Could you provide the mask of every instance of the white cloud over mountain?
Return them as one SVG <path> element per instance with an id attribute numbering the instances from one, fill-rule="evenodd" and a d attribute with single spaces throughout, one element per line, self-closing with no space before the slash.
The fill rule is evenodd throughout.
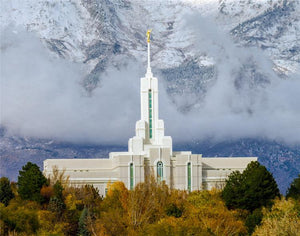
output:
<path id="1" fill-rule="evenodd" d="M 82 63 L 76 63 L 50 55 L 47 49 L 34 33 L 29 33 L 19 27 L 3 30 L 1 42 L 1 123 L 13 134 L 78 142 L 97 143 L 124 143 L 133 135 L 135 122 L 139 117 L 139 79 L 145 72 L 145 66 L 138 62 L 133 61 L 118 69 L 109 65 L 102 77 L 102 83 L 90 95 L 82 88 L 82 82 L 87 73 L 87 66 Z M 281 79 L 273 72 L 270 60 L 259 49 L 238 47 L 233 40 L 211 22 L 198 16 L 193 15 L 186 18 L 190 29 L 195 31 L 195 50 L 204 52 L 215 60 L 218 77 L 209 88 L 203 100 L 193 109 L 186 113 L 179 112 L 167 93 L 161 79 L 160 82 L 160 117 L 166 121 L 166 133 L 172 135 L 175 142 L 187 141 L 209 137 L 224 141 L 229 138 L 260 137 L 281 140 L 291 144 L 300 142 L 300 92 L 300 86 L 299 75 L 292 75 L 287 79 Z M 247 74 L 239 77 L 239 72 L 249 61 L 256 66 L 256 70 L 268 79 L 263 83 L 252 83 L 254 78 Z M 184 94 L 181 100 L 189 100 L 189 94 Z"/>

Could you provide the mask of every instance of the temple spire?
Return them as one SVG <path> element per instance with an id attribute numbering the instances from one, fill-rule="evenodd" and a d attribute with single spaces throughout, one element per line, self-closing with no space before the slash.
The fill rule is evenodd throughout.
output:
<path id="1" fill-rule="evenodd" d="M 147 75 L 151 77 L 152 77 L 152 75 L 150 63 L 150 35 L 152 31 L 153 30 L 147 30 L 146 36 L 147 36 L 148 52 L 148 63 L 146 76 Z"/>

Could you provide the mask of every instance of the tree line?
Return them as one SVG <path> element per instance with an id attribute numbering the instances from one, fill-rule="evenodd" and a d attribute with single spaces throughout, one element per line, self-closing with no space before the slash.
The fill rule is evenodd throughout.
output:
<path id="1" fill-rule="evenodd" d="M 17 184 L 4 177 L 0 178 L 0 235 L 81 235 L 85 236 L 94 235 L 200 235 L 204 236 L 225 235 L 296 235 L 300 232 L 300 174 L 291 184 L 285 197 L 280 195 L 277 185 L 271 173 L 263 166 L 256 162 L 251 162 L 243 172 L 235 171 L 228 177 L 225 187 L 221 190 L 215 189 L 189 192 L 170 188 L 163 182 L 158 183 L 152 174 L 144 183 L 137 184 L 133 190 L 128 190 L 122 182 L 109 183 L 107 187 L 108 191 L 105 197 L 100 196 L 98 190 L 90 185 L 78 187 L 70 185 L 66 175 L 54 168 L 52 178 L 46 178 L 35 163 L 28 162 L 19 172 Z"/>

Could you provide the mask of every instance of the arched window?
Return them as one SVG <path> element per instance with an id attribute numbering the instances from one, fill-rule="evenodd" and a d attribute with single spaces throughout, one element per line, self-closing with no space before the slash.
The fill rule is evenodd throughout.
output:
<path id="1" fill-rule="evenodd" d="M 163 180 L 163 163 L 160 161 L 158 161 L 157 164 L 157 181 L 160 182 Z"/>
<path id="2" fill-rule="evenodd" d="M 189 161 L 187 164 L 187 187 L 188 191 L 191 191 L 191 164 Z"/>
<path id="3" fill-rule="evenodd" d="M 134 184 L 134 170 L 133 163 L 130 163 L 130 190 L 133 190 Z"/>

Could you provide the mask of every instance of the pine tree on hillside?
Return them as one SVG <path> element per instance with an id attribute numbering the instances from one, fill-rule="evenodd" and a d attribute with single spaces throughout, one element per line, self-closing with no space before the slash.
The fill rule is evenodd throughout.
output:
<path id="1" fill-rule="evenodd" d="M 9 202 L 14 196 L 9 179 L 5 177 L 1 177 L 0 180 L 0 202 L 7 206 Z"/>
<path id="2" fill-rule="evenodd" d="M 300 173 L 297 178 L 294 179 L 289 188 L 287 191 L 286 198 L 293 198 L 297 200 L 300 199 Z"/>
<path id="3" fill-rule="evenodd" d="M 277 184 L 272 175 L 265 167 L 261 165 L 256 161 L 249 163 L 247 167 L 243 173 L 238 172 L 234 172 L 230 175 L 222 192 L 222 196 L 228 208 L 235 208 L 244 209 L 253 212 L 254 210 L 263 206 L 271 206 L 272 201 L 275 197 L 280 196 L 279 190 Z"/>

